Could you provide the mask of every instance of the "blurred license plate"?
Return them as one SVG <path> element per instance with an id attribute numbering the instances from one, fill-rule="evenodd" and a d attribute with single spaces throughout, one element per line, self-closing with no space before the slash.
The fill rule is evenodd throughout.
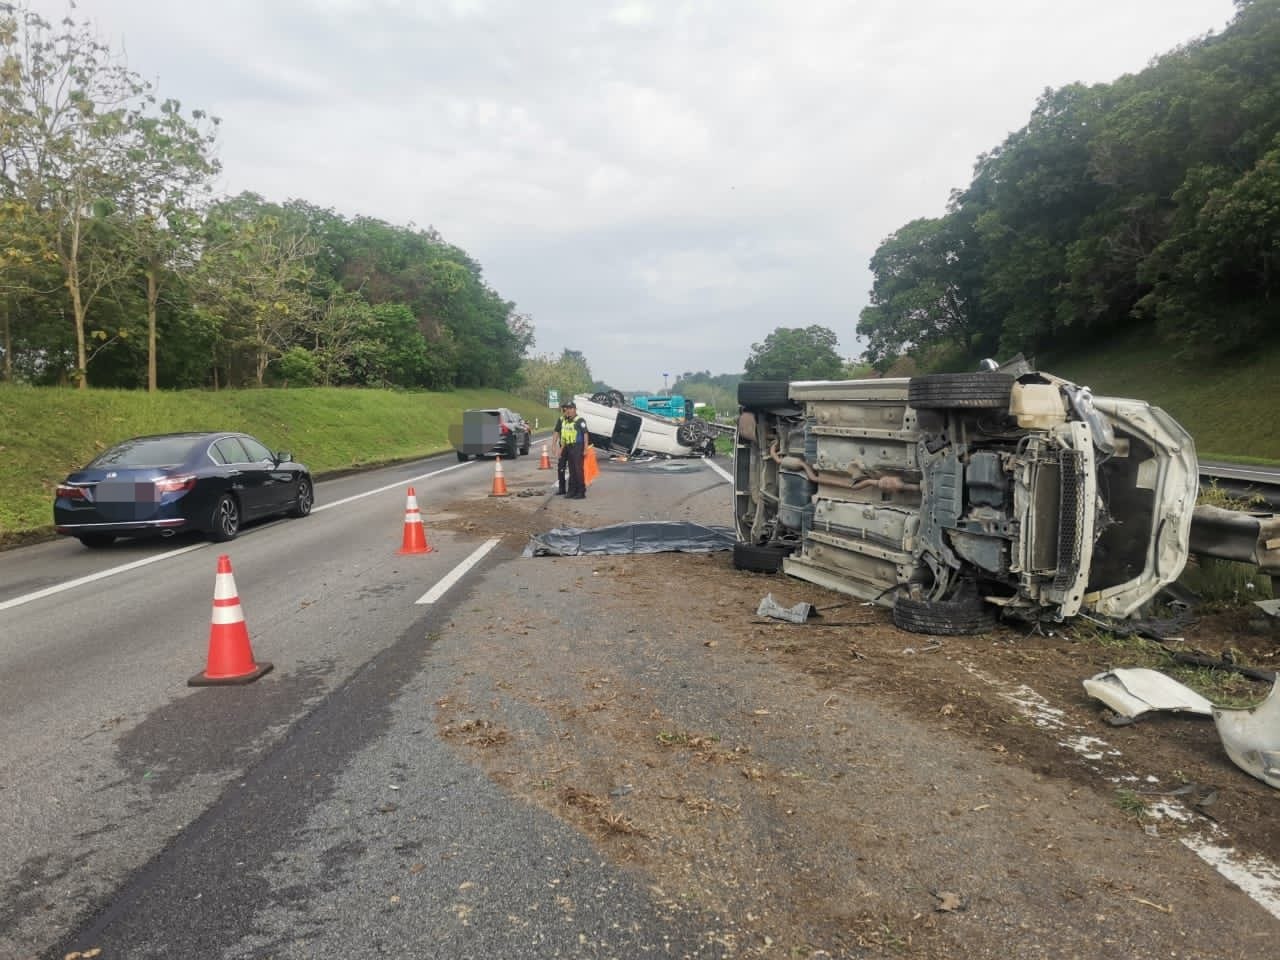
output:
<path id="1" fill-rule="evenodd" d="M 104 482 L 98 484 L 95 493 L 95 499 L 100 503 L 152 503 L 159 500 L 154 483 L 149 482 Z"/>

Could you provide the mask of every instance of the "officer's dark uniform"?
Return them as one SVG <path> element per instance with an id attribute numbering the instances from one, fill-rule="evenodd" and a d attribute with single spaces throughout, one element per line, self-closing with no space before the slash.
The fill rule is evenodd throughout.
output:
<path id="1" fill-rule="evenodd" d="M 561 446 L 561 462 L 567 466 L 568 480 L 566 496 L 571 499 L 585 499 L 586 491 L 584 476 L 584 459 L 587 437 L 586 421 L 576 415 L 576 404 L 569 402 L 565 404 L 564 413 L 559 424 L 559 434 Z"/>

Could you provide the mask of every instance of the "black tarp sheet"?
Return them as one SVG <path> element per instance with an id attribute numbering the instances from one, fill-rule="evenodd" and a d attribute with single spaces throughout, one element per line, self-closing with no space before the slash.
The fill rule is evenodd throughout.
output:
<path id="1" fill-rule="evenodd" d="M 732 528 L 706 525 L 684 521 L 640 521 L 616 524 L 593 529 L 559 528 L 532 537 L 523 554 L 525 558 L 541 556 L 619 555 L 671 552 L 712 552 L 732 549 L 736 538 Z"/>

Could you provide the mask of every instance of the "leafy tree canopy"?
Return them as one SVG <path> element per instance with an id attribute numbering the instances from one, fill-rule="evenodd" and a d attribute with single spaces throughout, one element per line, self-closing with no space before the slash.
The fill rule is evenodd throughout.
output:
<path id="1" fill-rule="evenodd" d="M 1223 32 L 1198 38 L 1111 84 L 1074 84 L 1042 94 L 1027 124 L 977 161 L 971 184 L 954 194 L 944 217 L 909 222 L 884 241 L 871 260 L 874 287 L 857 329 L 868 345 L 864 358 L 884 371 L 901 355 L 915 358 L 1031 354 L 1070 339 L 1103 336 L 1154 321 L 1156 334 L 1183 356 L 1211 357 L 1245 348 L 1280 329 L 1280 64 L 1280 4 L 1275 0 L 1238 0 L 1235 18 Z"/>
<path id="2" fill-rule="evenodd" d="M 765 338 L 765 342 L 753 344 L 744 366 L 745 378 L 749 380 L 793 380 L 838 378 L 843 368 L 843 361 L 837 351 L 838 338 L 835 332 L 825 327 L 813 325 L 805 328 L 777 328 Z"/>

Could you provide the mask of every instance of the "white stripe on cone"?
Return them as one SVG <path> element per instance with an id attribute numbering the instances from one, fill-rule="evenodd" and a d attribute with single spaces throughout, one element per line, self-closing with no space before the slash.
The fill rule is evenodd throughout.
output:
<path id="1" fill-rule="evenodd" d="M 219 573 L 215 575 L 215 583 L 214 600 L 238 600 L 238 596 L 233 574 L 231 573 Z"/>
<path id="2" fill-rule="evenodd" d="M 238 603 L 232 607 L 213 607 L 211 622 L 215 625 L 229 625 L 244 622 L 244 617 L 241 605 Z"/>
<path id="3" fill-rule="evenodd" d="M 244 617 L 233 575 L 231 572 L 215 574 L 215 587 L 211 621 L 213 625 L 226 625 L 244 622 Z"/>

